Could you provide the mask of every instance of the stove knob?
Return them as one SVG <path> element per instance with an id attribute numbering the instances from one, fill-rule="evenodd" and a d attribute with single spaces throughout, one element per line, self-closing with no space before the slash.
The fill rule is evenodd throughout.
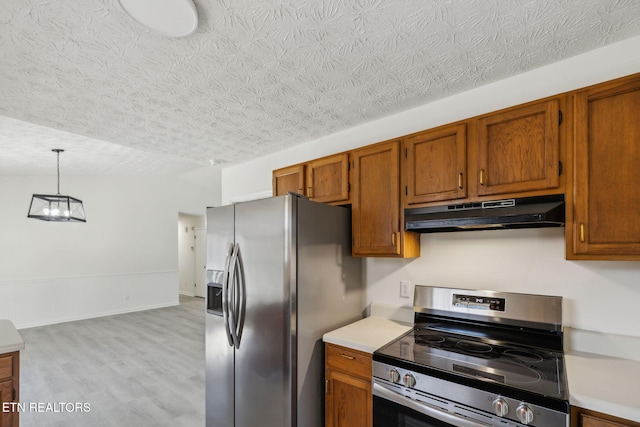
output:
<path id="1" fill-rule="evenodd" d="M 522 403 L 517 407 L 516 411 L 516 415 L 520 422 L 526 425 L 532 422 L 534 418 L 534 413 L 526 404 Z"/>
<path id="2" fill-rule="evenodd" d="M 395 369 L 391 369 L 389 372 L 389 380 L 394 383 L 399 383 L 400 379 L 400 376 L 399 372 Z"/>
<path id="3" fill-rule="evenodd" d="M 406 374 L 405 374 L 403 378 L 403 382 L 405 386 L 410 388 L 414 387 L 416 383 L 416 379 L 415 378 L 412 374 L 408 373 Z"/>
<path id="4" fill-rule="evenodd" d="M 503 417 L 507 415 L 509 411 L 509 407 L 507 402 L 503 399 L 503 398 L 499 397 L 492 402 L 492 407 L 495 414 L 500 417 Z"/>

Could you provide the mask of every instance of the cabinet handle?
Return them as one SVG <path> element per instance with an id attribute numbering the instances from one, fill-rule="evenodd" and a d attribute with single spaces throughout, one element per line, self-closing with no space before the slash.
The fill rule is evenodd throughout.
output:
<path id="1" fill-rule="evenodd" d="M 484 185 L 484 169 L 481 169 L 480 172 L 479 181 L 480 185 Z"/>
<path id="2" fill-rule="evenodd" d="M 326 380 L 325 383 L 325 394 L 329 394 L 330 389 L 329 384 L 329 380 Z"/>
<path id="3" fill-rule="evenodd" d="M 353 356 L 348 355 L 344 354 L 342 354 L 342 357 L 349 360 L 355 360 L 355 357 Z"/>
<path id="4" fill-rule="evenodd" d="M 461 171 L 458 176 L 458 185 L 459 189 L 462 189 L 463 187 L 463 174 Z"/>
<path id="5" fill-rule="evenodd" d="M 580 242 L 584 243 L 585 241 L 585 228 L 584 223 L 581 223 L 580 226 Z"/>
<path id="6" fill-rule="evenodd" d="M 392 232 L 392 237 L 391 235 L 392 241 L 392 245 L 395 246 L 396 246 L 396 233 L 394 232 Z"/>

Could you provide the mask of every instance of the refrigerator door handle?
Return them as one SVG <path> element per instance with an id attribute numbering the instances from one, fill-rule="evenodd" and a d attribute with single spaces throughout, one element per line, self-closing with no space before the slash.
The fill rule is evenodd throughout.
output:
<path id="1" fill-rule="evenodd" d="M 244 320 L 243 300 L 244 294 L 241 281 L 244 277 L 244 273 L 242 270 L 242 261 L 240 261 L 240 245 L 236 244 L 233 248 L 233 253 L 231 256 L 230 282 L 231 296 L 229 307 L 229 327 L 235 348 L 240 348 L 240 315 L 242 315 Z"/>
<path id="2" fill-rule="evenodd" d="M 231 345 L 237 348 L 239 347 L 239 343 L 237 334 L 238 326 L 237 317 L 239 309 L 240 297 L 238 289 L 238 258 L 239 244 L 232 245 L 233 246 L 230 264 L 229 275 L 229 291 L 230 295 L 228 307 L 229 312 L 228 323 L 229 332 L 231 336 Z"/>
<path id="3" fill-rule="evenodd" d="M 236 322 L 236 349 L 238 349 L 240 345 L 244 324 L 246 308 L 246 286 L 243 261 L 239 245 L 236 244 L 237 249 L 236 263 L 237 263 L 236 270 L 238 297 L 238 304 L 236 304 L 237 311 L 235 316 Z"/>
<path id="4" fill-rule="evenodd" d="M 230 268 L 232 256 L 234 245 L 230 243 L 227 253 L 222 283 L 222 307 L 223 321 L 225 326 L 225 330 L 228 340 L 229 346 L 234 346 L 233 340 L 229 323 L 229 294 L 230 272 Z"/>

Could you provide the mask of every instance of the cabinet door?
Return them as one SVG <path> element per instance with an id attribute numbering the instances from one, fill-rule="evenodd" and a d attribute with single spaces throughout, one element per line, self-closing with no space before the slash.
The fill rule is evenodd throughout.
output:
<path id="1" fill-rule="evenodd" d="M 571 406 L 571 421 L 570 423 L 571 427 L 640 427 L 640 423 L 605 414 L 595 411 L 574 406 Z"/>
<path id="2" fill-rule="evenodd" d="M 581 414 L 581 419 L 580 426 L 583 427 L 630 427 L 630 424 L 623 424 L 615 422 L 609 421 L 596 417 L 589 415 Z"/>
<path id="3" fill-rule="evenodd" d="M 289 192 L 293 192 L 305 195 L 305 182 L 304 165 L 300 164 L 278 169 L 273 171 L 273 195 L 278 196 L 285 195 Z"/>
<path id="4" fill-rule="evenodd" d="M 2 406 L 2 402 L 10 402 L 14 401 L 13 394 L 14 387 L 13 386 L 13 380 L 11 379 L 0 381 L 0 407 Z M 0 427 L 14 427 L 14 419 L 15 415 L 11 412 L 5 412 L 0 409 Z"/>
<path id="5" fill-rule="evenodd" d="M 371 380 L 364 380 L 339 371 L 331 370 L 327 370 L 327 384 L 326 427 L 372 427 L 372 413 Z"/>
<path id="6" fill-rule="evenodd" d="M 354 165 L 353 174 L 354 178 L 352 210 L 352 228 L 353 240 L 352 251 L 355 256 L 399 256 L 412 257 L 419 256 L 419 236 L 412 233 L 403 233 L 403 211 L 400 198 L 399 173 L 399 153 L 401 140 L 395 140 L 366 147 L 353 152 Z"/>
<path id="7" fill-rule="evenodd" d="M 349 158 L 347 153 L 335 155 L 311 161 L 307 165 L 307 194 L 310 199 L 318 202 L 329 203 L 338 203 L 336 202 L 348 203 L 349 199 Z"/>
<path id="8" fill-rule="evenodd" d="M 466 171 L 467 161 L 466 124 L 460 124 L 436 130 L 423 132 L 406 138 L 404 143 L 405 149 L 405 163 L 403 169 L 407 180 L 406 185 L 406 205 L 412 205 L 437 201 L 458 199 L 467 197 Z"/>
<path id="9" fill-rule="evenodd" d="M 353 207 L 353 255 L 400 255 L 399 237 L 400 231 L 399 162 L 399 140 L 387 143 L 374 145 L 354 152 L 354 175 L 355 179 Z"/>
<path id="10" fill-rule="evenodd" d="M 612 259 L 640 259 L 640 142 L 640 77 L 623 79 L 614 83 L 599 85 L 574 95 L 575 132 L 574 137 L 574 223 L 567 234 L 573 243 L 573 258 L 581 258 Z"/>
<path id="11" fill-rule="evenodd" d="M 478 195 L 488 195 L 512 193 L 559 188 L 559 103 L 556 99 L 536 104 L 520 107 L 483 117 L 478 120 L 477 147 Z"/>

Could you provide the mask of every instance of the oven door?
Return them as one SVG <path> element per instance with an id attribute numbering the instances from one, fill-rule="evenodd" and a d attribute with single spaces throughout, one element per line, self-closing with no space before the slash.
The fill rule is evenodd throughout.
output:
<path id="1" fill-rule="evenodd" d="M 417 401 L 391 390 L 382 382 L 374 378 L 373 383 L 373 427 L 489 427 L 493 425 L 469 418 L 454 414 L 440 408 Z"/>

